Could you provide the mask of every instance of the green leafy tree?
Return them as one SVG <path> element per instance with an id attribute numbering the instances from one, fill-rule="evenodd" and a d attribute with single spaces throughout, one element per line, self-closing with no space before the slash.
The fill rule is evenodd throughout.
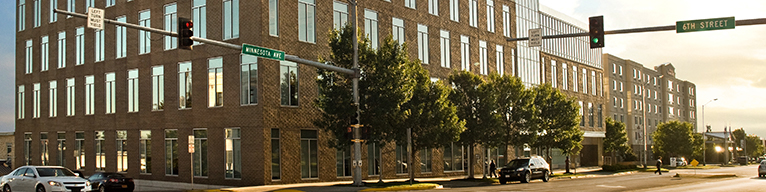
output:
<path id="1" fill-rule="evenodd" d="M 737 147 L 742 148 L 741 141 L 745 139 L 747 135 L 743 127 L 732 131 L 732 136 L 734 140 L 734 145 Z"/>
<path id="2" fill-rule="evenodd" d="M 623 160 L 633 153 L 629 144 L 628 143 L 627 133 L 626 132 L 624 123 L 615 121 L 608 117 L 606 118 L 605 137 L 603 143 L 603 151 L 606 153 L 611 153 L 612 159 L 616 159 L 617 155 L 623 156 Z"/>
<path id="3" fill-rule="evenodd" d="M 495 109 L 500 116 L 502 121 L 498 131 L 497 136 L 489 139 L 487 145 L 490 147 L 499 147 L 507 145 L 519 145 L 525 143 L 531 143 L 534 139 L 536 135 L 531 133 L 535 132 L 529 124 L 534 115 L 535 109 L 533 103 L 535 97 L 534 92 L 525 88 L 525 87 L 519 78 L 507 75 L 490 74 L 487 87 L 496 103 Z"/>
<path id="4" fill-rule="evenodd" d="M 457 114 L 459 118 L 465 121 L 465 129 L 460 135 L 460 142 L 468 147 L 467 154 L 473 154 L 473 146 L 477 144 L 486 145 L 489 139 L 498 137 L 500 131 L 499 129 L 501 122 L 500 115 L 497 114 L 493 98 L 489 88 L 481 77 L 468 71 L 455 71 L 450 75 L 449 80 L 453 87 L 453 91 L 449 94 L 449 99 L 457 108 Z M 468 170 L 468 178 L 473 178 L 473 163 L 469 163 Z M 474 162 L 473 155 L 468 155 L 468 162 Z"/>
<path id="5" fill-rule="evenodd" d="M 691 124 L 687 122 L 671 121 L 670 122 L 659 124 L 656 131 L 652 135 L 654 143 L 652 150 L 655 156 L 672 157 L 691 157 L 695 151 L 695 147 L 701 147 L 701 145 L 698 146 L 694 146 L 695 142 L 695 138 L 693 134 L 693 128 Z"/>
<path id="6" fill-rule="evenodd" d="M 746 147 L 747 153 L 750 157 L 754 157 L 761 156 L 764 154 L 764 146 L 762 142 L 758 136 L 756 135 L 748 135 L 746 138 L 746 142 L 747 146 Z"/>
<path id="7" fill-rule="evenodd" d="M 569 98 L 558 90 L 553 88 L 550 84 L 545 84 L 537 86 L 533 89 L 535 93 L 534 106 L 536 110 L 535 118 L 532 120 L 534 129 L 536 130 L 537 137 L 532 144 L 535 147 L 545 148 L 550 158 L 550 150 L 553 148 L 559 148 L 569 159 L 569 155 L 577 154 L 582 147 L 581 142 L 583 139 L 584 132 L 579 129 L 579 106 L 574 99 Z M 569 172 L 569 164 L 566 164 L 566 171 Z"/>

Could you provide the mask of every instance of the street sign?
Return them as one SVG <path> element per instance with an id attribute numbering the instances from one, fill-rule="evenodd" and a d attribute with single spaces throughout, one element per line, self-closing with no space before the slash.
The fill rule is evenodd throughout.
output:
<path id="1" fill-rule="evenodd" d="M 243 43 L 242 48 L 242 54 L 252 55 L 254 56 L 283 61 L 286 54 L 282 51 L 274 50 Z"/>
<path id="2" fill-rule="evenodd" d="M 541 28 L 538 28 L 534 29 L 529 29 L 529 47 L 540 47 L 542 39 Z"/>
<path id="3" fill-rule="evenodd" d="M 676 25 L 676 29 L 677 33 L 689 32 L 704 31 L 712 30 L 729 29 L 734 29 L 736 24 L 735 21 L 735 17 L 726 17 L 722 18 L 717 18 L 697 20 L 681 21 L 677 21 Z"/>
<path id="4" fill-rule="evenodd" d="M 195 137 L 193 135 L 189 135 L 188 138 L 188 149 L 189 153 L 194 153 L 195 151 L 195 145 L 194 140 L 195 142 Z"/>
<path id="5" fill-rule="evenodd" d="M 100 30 L 103 30 L 104 22 L 104 13 L 103 9 L 93 8 L 95 7 L 89 7 L 88 10 L 88 16 L 87 21 L 88 19 L 88 25 L 87 23 L 88 28 L 92 28 Z"/>
<path id="6" fill-rule="evenodd" d="M 700 163 L 695 159 L 691 161 L 690 164 L 690 165 L 695 166 L 696 166 Z"/>

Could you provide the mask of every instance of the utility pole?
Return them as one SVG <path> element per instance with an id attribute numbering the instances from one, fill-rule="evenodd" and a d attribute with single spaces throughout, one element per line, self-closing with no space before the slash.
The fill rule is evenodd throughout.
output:
<path id="1" fill-rule="evenodd" d="M 353 37 L 352 41 L 354 53 L 353 56 L 353 64 L 352 69 L 355 73 L 354 74 L 354 78 L 352 79 L 354 104 L 356 107 L 357 119 L 359 123 L 361 119 L 360 112 L 358 86 L 360 77 L 358 59 L 358 39 L 357 35 L 358 31 L 357 12 L 357 4 L 355 0 L 347 0 L 352 5 L 351 14 L 353 18 L 352 20 L 353 30 Z M 354 167 L 353 182 L 353 186 L 363 186 L 364 184 L 362 180 L 362 173 L 361 166 L 362 168 L 361 153 L 361 145 L 360 141 L 361 137 L 359 129 L 359 124 L 357 124 L 353 130 L 354 134 L 354 161 L 357 162 Z"/>

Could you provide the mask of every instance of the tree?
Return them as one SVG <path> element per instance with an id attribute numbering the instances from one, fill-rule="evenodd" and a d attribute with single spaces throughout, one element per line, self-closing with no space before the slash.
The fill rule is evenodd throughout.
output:
<path id="1" fill-rule="evenodd" d="M 758 136 L 756 135 L 748 135 L 746 138 L 746 146 L 747 154 L 751 157 L 755 157 L 762 156 L 764 153 L 764 146 L 762 142 Z"/>
<path id="2" fill-rule="evenodd" d="M 535 109 L 533 103 L 535 97 L 534 92 L 526 89 L 519 78 L 507 75 L 490 74 L 487 87 L 492 90 L 489 91 L 495 101 L 496 106 L 494 107 L 502 120 L 496 137 L 489 139 L 487 145 L 490 147 L 498 147 L 508 145 L 517 145 L 525 143 L 530 143 L 534 140 L 535 134 L 529 134 L 535 132 L 529 124 L 534 114 Z"/>
<path id="3" fill-rule="evenodd" d="M 468 71 L 455 71 L 450 75 L 449 80 L 453 87 L 453 91 L 449 94 L 449 99 L 457 108 L 457 114 L 459 118 L 465 121 L 465 130 L 461 133 L 459 142 L 467 146 L 468 150 L 468 160 L 469 164 L 468 171 L 468 178 L 473 178 L 473 146 L 477 144 L 485 145 L 489 139 L 498 137 L 499 129 L 501 122 L 500 118 L 495 109 L 495 105 L 490 93 L 491 89 L 486 85 L 481 77 Z"/>
<path id="4" fill-rule="evenodd" d="M 536 130 L 537 138 L 532 142 L 533 146 L 543 148 L 547 151 L 549 158 L 551 148 L 559 148 L 567 157 L 567 162 L 570 155 L 577 154 L 582 147 L 581 142 L 583 139 L 584 132 L 579 129 L 579 106 L 574 99 L 569 98 L 558 90 L 553 88 L 550 84 L 545 84 L 537 86 L 532 90 L 535 92 L 534 109 L 536 110 L 535 117 L 532 121 L 532 130 Z M 569 164 L 566 164 L 566 172 L 569 172 Z"/>
<path id="5" fill-rule="evenodd" d="M 656 131 L 652 135 L 654 143 L 652 150 L 655 156 L 662 156 L 669 157 L 673 156 L 678 157 L 691 157 L 695 151 L 694 147 L 695 139 L 693 135 L 693 128 L 691 124 L 687 122 L 671 121 L 670 122 L 659 124 Z"/>
<path id="6" fill-rule="evenodd" d="M 629 144 L 628 143 L 627 134 L 625 130 L 625 123 L 615 121 L 608 117 L 606 118 L 605 137 L 603 143 L 603 151 L 606 153 L 611 153 L 612 159 L 615 160 L 618 154 L 625 159 L 628 155 L 633 153 Z"/>

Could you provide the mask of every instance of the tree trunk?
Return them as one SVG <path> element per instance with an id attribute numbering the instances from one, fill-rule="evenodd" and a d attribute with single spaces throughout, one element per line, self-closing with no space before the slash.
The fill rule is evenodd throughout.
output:
<path id="1" fill-rule="evenodd" d="M 570 156 L 568 155 L 566 155 L 565 165 L 566 171 L 565 173 L 570 174 L 571 174 L 570 169 Z"/>
<path id="2" fill-rule="evenodd" d="M 466 159 L 468 163 L 467 167 L 465 168 L 467 172 L 467 179 L 474 179 L 474 173 L 473 168 L 474 164 L 473 159 L 474 161 L 473 154 L 473 144 L 469 144 L 467 148 L 468 152 L 467 153 L 468 158 Z"/>

